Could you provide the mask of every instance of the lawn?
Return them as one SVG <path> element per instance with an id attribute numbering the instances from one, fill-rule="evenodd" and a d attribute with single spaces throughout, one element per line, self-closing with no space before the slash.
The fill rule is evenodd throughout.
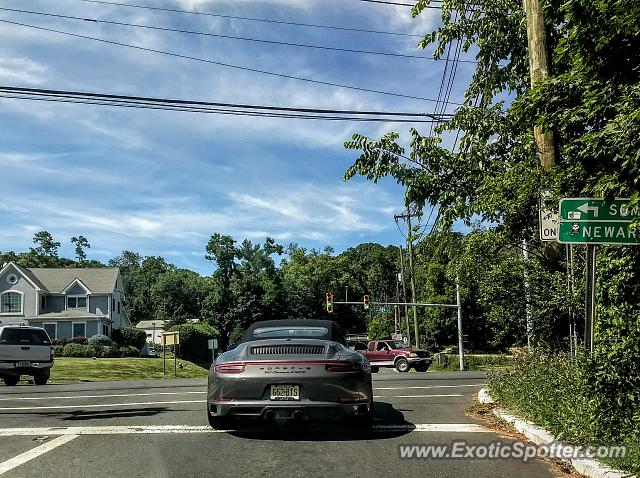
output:
<path id="1" fill-rule="evenodd" d="M 169 378 L 174 378 L 174 364 L 172 359 L 167 358 L 166 365 L 166 375 L 163 375 L 163 358 L 75 358 L 61 357 L 56 359 L 51 372 L 50 383 L 61 383 L 93 381 L 137 380 Z M 178 359 L 177 378 L 207 377 L 208 370 L 185 360 Z"/>

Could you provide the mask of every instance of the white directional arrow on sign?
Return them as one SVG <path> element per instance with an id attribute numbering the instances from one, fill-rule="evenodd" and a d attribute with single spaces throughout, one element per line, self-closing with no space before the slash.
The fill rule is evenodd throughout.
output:
<path id="1" fill-rule="evenodd" d="M 587 212 L 592 211 L 594 216 L 592 217 L 597 218 L 599 214 L 599 208 L 596 206 L 589 206 L 588 202 L 581 205 L 581 206 L 577 207 L 577 209 L 586 214 Z"/>

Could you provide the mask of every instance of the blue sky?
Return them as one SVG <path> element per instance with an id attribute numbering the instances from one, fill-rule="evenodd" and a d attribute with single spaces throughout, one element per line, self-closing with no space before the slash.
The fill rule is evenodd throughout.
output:
<path id="1" fill-rule="evenodd" d="M 177 265 L 208 274 L 213 268 L 204 258 L 204 245 L 214 231 L 260 242 L 268 235 L 283 243 L 295 242 L 307 248 L 331 245 L 338 252 L 362 242 L 400 244 L 404 240 L 391 217 L 403 207 L 402 189 L 391 180 L 373 184 L 359 178 L 344 183 L 341 176 L 357 155 L 342 145 L 355 132 L 377 137 L 390 130 L 400 131 L 406 139 L 410 124 L 327 122 L 205 115 L 0 99 L 0 161 L 3 199 L 0 203 L 0 250 L 26 251 L 35 232 L 46 228 L 62 244 L 61 255 L 73 256 L 69 238 L 83 233 L 91 242 L 89 257 L 105 261 L 127 248 L 145 255 L 160 255 Z M 283 106 L 433 112 L 433 103 L 299 82 L 164 56 L 0 23 L 0 85 Z M 250 67 L 333 82 L 436 98 L 445 62 L 321 51 L 97 24 L 0 11 L 0 18 Z M 416 49 L 418 38 L 333 31 L 93 4 L 75 0 L 5 0 L 0 6 L 84 17 L 276 40 L 342 47 L 429 55 Z M 432 9 L 411 20 L 410 8 L 379 5 L 351 0 L 141 0 L 135 3 L 222 14 L 423 34 L 436 26 L 439 12 Z M 460 64 L 451 100 L 460 101 L 470 74 L 470 64 Z"/>

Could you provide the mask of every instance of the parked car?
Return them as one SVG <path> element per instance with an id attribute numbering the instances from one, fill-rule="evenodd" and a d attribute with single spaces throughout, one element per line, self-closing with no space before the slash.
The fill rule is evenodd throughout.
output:
<path id="1" fill-rule="evenodd" d="M 355 425 L 365 428 L 371 427 L 373 419 L 373 397 L 370 364 L 363 356 L 347 347 L 341 328 L 334 322 L 326 320 L 277 320 L 257 322 L 250 327 L 236 346 L 221 354 L 211 366 L 208 379 L 207 404 L 207 416 L 209 424 L 214 428 L 225 428 L 229 426 L 229 420 L 235 417 L 253 417 L 267 420 L 282 419 L 292 419 L 300 421 L 312 419 L 352 419 Z"/>
<path id="2" fill-rule="evenodd" d="M 5 326 L 0 328 L 0 376 L 8 386 L 16 385 L 19 381 L 21 375 L 28 375 L 32 376 L 36 385 L 45 385 L 49 379 L 51 368 L 54 362 L 53 349 L 49 335 L 43 328 L 22 326 Z"/>
<path id="3" fill-rule="evenodd" d="M 419 372 L 426 372 L 431 364 L 432 359 L 427 351 L 410 347 L 401 341 L 395 340 L 374 340 L 367 343 L 359 343 L 355 345 L 355 350 L 361 353 L 369 360 L 373 373 L 377 373 L 380 367 L 395 367 L 398 372 L 406 372 L 413 368 Z"/>

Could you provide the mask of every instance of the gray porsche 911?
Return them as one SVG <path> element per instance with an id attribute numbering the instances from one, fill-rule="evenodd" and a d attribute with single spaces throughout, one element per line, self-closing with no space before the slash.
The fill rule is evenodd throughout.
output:
<path id="1" fill-rule="evenodd" d="M 208 375 L 207 414 L 209 423 L 213 428 L 222 429 L 230 427 L 230 419 L 250 417 L 267 420 L 290 419 L 298 421 L 314 419 L 350 419 L 359 427 L 370 428 L 373 420 L 373 397 L 370 364 L 363 355 L 348 348 L 339 324 L 328 320 L 275 320 L 254 323 L 245 333 L 242 339 L 231 349 L 220 355 L 212 365 Z"/>

